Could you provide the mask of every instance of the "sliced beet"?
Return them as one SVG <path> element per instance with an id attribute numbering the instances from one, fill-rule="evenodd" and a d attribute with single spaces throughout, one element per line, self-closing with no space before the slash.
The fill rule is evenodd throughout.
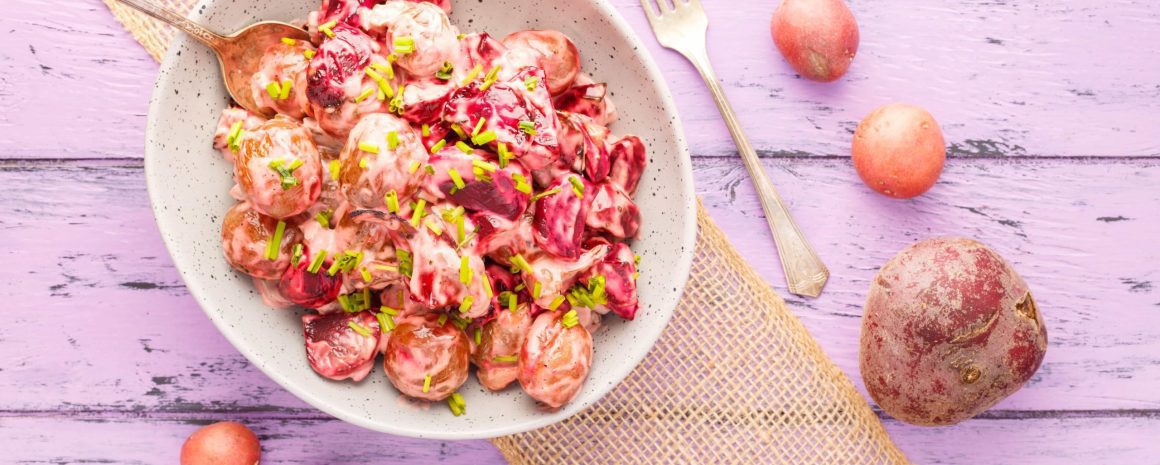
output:
<path id="1" fill-rule="evenodd" d="M 361 80 L 364 67 L 368 64 L 374 49 L 373 39 L 355 27 L 341 23 L 333 28 L 334 36 L 323 41 L 309 65 L 307 81 L 307 98 L 315 105 L 325 108 L 334 108 L 340 106 L 345 100 L 345 82 L 353 77 Z"/>
<path id="2" fill-rule="evenodd" d="M 329 260 L 324 262 L 317 273 L 312 273 L 308 271 L 312 255 L 304 252 L 297 266 L 291 266 L 284 272 L 278 283 L 278 289 L 282 296 L 294 304 L 309 308 L 316 309 L 335 301 L 343 285 L 343 273 L 337 273 L 332 277 L 327 271 L 333 261 Z"/>
<path id="3" fill-rule="evenodd" d="M 582 177 L 575 175 L 568 175 L 558 179 L 546 188 L 545 192 L 552 191 L 556 192 L 540 199 L 534 204 L 533 236 L 537 244 L 545 251 L 555 256 L 573 259 L 579 257 L 582 251 L 581 246 L 585 228 L 585 220 L 589 208 L 592 185 L 584 181 Z M 573 182 L 577 182 L 585 188 L 579 193 Z"/>

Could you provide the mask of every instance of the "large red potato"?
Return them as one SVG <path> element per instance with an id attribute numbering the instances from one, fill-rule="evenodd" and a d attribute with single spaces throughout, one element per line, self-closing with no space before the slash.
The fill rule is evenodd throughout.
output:
<path id="1" fill-rule="evenodd" d="M 771 34 L 777 47 L 788 62 L 801 76 L 815 81 L 828 82 L 836 80 L 846 73 L 857 51 L 859 43 L 859 30 L 854 16 L 842 0 L 784 0 L 774 13 L 771 23 Z"/>
<path id="2" fill-rule="evenodd" d="M 914 105 L 895 103 L 877 108 L 862 120 L 855 132 L 852 148 L 852 157 L 855 168 L 865 184 L 879 193 L 896 198 L 913 198 L 929 190 L 939 178 L 945 162 L 946 152 L 945 141 L 939 125 L 927 111 Z"/>
<path id="3" fill-rule="evenodd" d="M 258 465 L 260 457 L 260 445 L 257 437 L 248 427 L 236 422 L 219 422 L 201 428 L 192 434 L 182 446 L 180 461 L 181 465 Z"/>
<path id="4" fill-rule="evenodd" d="M 863 318 L 860 351 L 860 370 L 871 397 L 891 416 L 913 424 L 934 426 L 954 424 L 977 415 L 1021 388 L 1040 366 L 1047 348 L 1046 328 L 1026 283 L 995 251 L 974 240 L 958 238 L 937 238 L 918 242 L 900 252 L 882 267 L 870 288 Z"/>

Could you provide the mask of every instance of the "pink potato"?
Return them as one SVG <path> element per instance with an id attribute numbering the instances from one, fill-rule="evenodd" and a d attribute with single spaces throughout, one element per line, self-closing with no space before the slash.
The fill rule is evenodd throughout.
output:
<path id="1" fill-rule="evenodd" d="M 825 82 L 834 81 L 846 73 L 857 51 L 859 43 L 859 29 L 853 14 L 842 0 L 784 0 L 774 13 L 771 23 L 771 33 L 777 48 L 798 74 L 811 80 Z"/>
<path id="2" fill-rule="evenodd" d="M 258 465 L 261 453 L 258 437 L 248 427 L 236 422 L 218 422 L 201 428 L 192 434 L 183 444 L 180 455 L 180 465 Z"/>
<path id="3" fill-rule="evenodd" d="M 852 147 L 852 157 L 855 168 L 865 184 L 881 194 L 896 198 L 913 198 L 929 190 L 937 181 L 942 171 L 946 156 L 945 140 L 938 124 L 928 111 L 914 105 L 895 103 L 877 108 L 862 120 L 855 132 Z"/>
<path id="4" fill-rule="evenodd" d="M 883 266 L 872 284 L 865 307 L 860 344 L 860 368 L 867 390 L 876 402 L 893 417 L 916 425 L 951 425 L 975 416 L 1021 388 L 1040 366 L 1047 348 L 1046 328 L 1026 283 L 995 251 L 974 240 L 958 238 L 937 238 L 921 241 L 901 251 Z"/>

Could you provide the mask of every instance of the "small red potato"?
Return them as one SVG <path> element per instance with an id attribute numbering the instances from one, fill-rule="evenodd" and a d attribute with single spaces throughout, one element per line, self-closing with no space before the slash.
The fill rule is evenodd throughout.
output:
<path id="1" fill-rule="evenodd" d="M 192 434 L 182 446 L 180 460 L 181 465 L 255 465 L 259 463 L 261 448 L 257 437 L 248 427 L 236 422 L 219 422 L 201 428 Z"/>
<path id="2" fill-rule="evenodd" d="M 934 238 L 910 245 L 885 264 L 873 281 L 865 307 L 860 344 L 860 368 L 868 393 L 888 413 L 899 420 L 918 425 L 951 425 L 977 415 L 1021 388 L 1040 366 L 1047 348 L 1046 328 L 1026 283 L 995 251 L 974 240 L 958 238 Z"/>
<path id="3" fill-rule="evenodd" d="M 859 43 L 859 30 L 854 16 L 842 0 L 784 0 L 774 13 L 771 23 L 771 31 L 775 44 L 788 62 L 801 76 L 814 81 L 828 82 L 836 80 L 846 73 L 857 51 Z"/>
<path id="4" fill-rule="evenodd" d="M 872 189 L 886 196 L 903 199 L 916 197 L 930 189 L 937 181 L 942 171 L 946 156 L 945 140 L 938 124 L 926 110 L 910 104 L 894 103 L 877 108 L 862 120 L 855 132 L 852 147 L 852 158 L 854 166 L 864 183 Z"/>

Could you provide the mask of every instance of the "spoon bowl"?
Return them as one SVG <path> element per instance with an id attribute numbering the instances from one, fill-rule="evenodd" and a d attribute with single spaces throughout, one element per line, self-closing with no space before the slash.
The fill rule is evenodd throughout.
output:
<path id="1" fill-rule="evenodd" d="M 196 23 L 173 11 L 144 0 L 117 0 L 117 1 L 173 26 L 185 32 L 212 49 L 218 58 L 222 76 L 229 94 L 238 105 L 253 113 L 269 118 L 274 116 L 273 109 L 260 107 L 254 97 L 251 85 L 252 76 L 257 73 L 261 65 L 261 60 L 268 48 L 287 38 L 295 40 L 309 40 L 309 34 L 301 28 L 285 23 L 274 21 L 266 21 L 255 23 L 227 36 L 222 36 Z"/>

